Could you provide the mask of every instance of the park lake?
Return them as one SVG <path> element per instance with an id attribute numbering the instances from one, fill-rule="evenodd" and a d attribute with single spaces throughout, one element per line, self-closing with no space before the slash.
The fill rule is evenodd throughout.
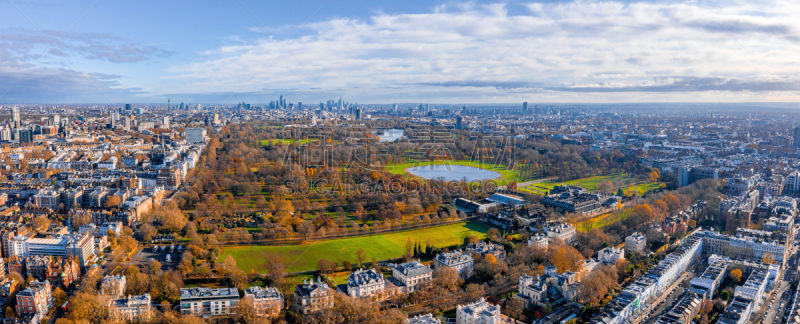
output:
<path id="1" fill-rule="evenodd" d="M 465 178 L 467 182 L 495 179 L 501 176 L 501 174 L 496 172 L 475 167 L 459 165 L 446 165 L 438 164 L 436 165 L 417 166 L 407 169 L 408 172 L 412 174 L 423 178 L 450 181 L 459 181 Z"/>

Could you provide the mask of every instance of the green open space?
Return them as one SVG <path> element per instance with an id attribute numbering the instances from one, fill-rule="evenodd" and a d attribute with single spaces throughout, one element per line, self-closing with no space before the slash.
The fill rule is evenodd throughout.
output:
<path id="1" fill-rule="evenodd" d="M 556 186 L 561 185 L 573 185 L 582 187 L 592 191 L 597 190 L 599 184 L 607 180 L 611 180 L 615 188 L 622 188 L 625 195 L 630 197 L 634 194 L 630 184 L 635 182 L 636 180 L 625 173 L 619 173 L 603 176 L 595 176 L 583 178 L 564 181 L 546 181 L 532 184 L 524 188 L 520 188 L 521 191 L 545 195 Z M 642 184 L 636 185 L 636 190 L 642 195 L 662 187 L 662 183 L 658 182 Z"/>
<path id="2" fill-rule="evenodd" d="M 371 262 L 372 258 L 382 260 L 401 257 L 405 252 L 406 243 L 409 238 L 414 242 L 419 241 L 423 246 L 429 238 L 434 247 L 444 247 L 462 243 L 464 237 L 473 235 L 483 238 L 490 227 L 479 223 L 466 221 L 458 223 L 421 229 L 385 234 L 313 242 L 305 244 L 270 246 L 247 246 L 227 247 L 220 257 L 221 261 L 228 255 L 232 255 L 236 260 L 239 268 L 248 273 L 251 269 L 264 274 L 266 266 L 264 255 L 268 253 L 278 254 L 286 265 L 289 272 L 307 271 L 316 270 L 319 259 L 327 259 L 340 263 L 345 260 L 350 260 L 353 264 L 357 264 L 356 253 L 360 248 L 365 251 L 367 258 L 364 262 Z"/>
<path id="3" fill-rule="evenodd" d="M 627 208 L 622 210 L 604 214 L 598 216 L 576 224 L 575 225 L 576 230 L 584 232 L 587 232 L 595 228 L 602 228 L 604 227 L 626 219 L 628 215 L 632 210 L 631 208 Z"/>
<path id="4" fill-rule="evenodd" d="M 260 141 L 261 146 L 265 146 L 271 143 L 271 144 L 275 145 L 279 143 L 286 145 L 291 144 L 298 143 L 302 145 L 307 144 L 310 142 L 314 142 L 319 140 L 314 138 L 308 139 L 309 138 L 305 139 L 265 139 Z"/>

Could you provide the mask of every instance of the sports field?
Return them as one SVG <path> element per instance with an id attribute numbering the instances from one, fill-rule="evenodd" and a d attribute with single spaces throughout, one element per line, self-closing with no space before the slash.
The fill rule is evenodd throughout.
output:
<path id="1" fill-rule="evenodd" d="M 345 260 L 350 260 L 353 264 L 357 264 L 356 253 L 359 249 L 363 249 L 367 256 L 366 262 L 371 262 L 373 257 L 377 260 L 382 260 L 401 257 L 404 253 L 407 240 L 411 238 L 412 242 L 419 241 L 423 246 L 429 238 L 435 247 L 444 247 L 462 243 L 465 236 L 474 235 L 483 238 L 490 227 L 474 222 L 463 222 L 453 224 L 387 234 L 321 241 L 298 245 L 225 247 L 225 252 L 219 257 L 222 261 L 228 254 L 233 255 L 239 268 L 246 272 L 252 269 L 263 274 L 266 265 L 262 256 L 266 253 L 276 253 L 282 258 L 289 272 L 316 270 L 318 261 L 324 258 L 340 263 Z"/>
<path id="2" fill-rule="evenodd" d="M 454 165 L 469 166 L 493 171 L 501 174 L 503 180 L 511 180 L 520 181 L 519 176 L 517 172 L 513 170 L 508 170 L 504 165 L 496 165 L 493 163 L 480 163 L 478 162 L 465 160 L 453 161 L 426 161 L 418 163 L 414 162 L 398 164 L 389 164 L 384 167 L 386 170 L 393 174 L 409 174 L 404 170 L 417 166 L 427 166 L 432 164 L 439 165 Z"/>
<path id="3" fill-rule="evenodd" d="M 570 185 L 574 185 L 582 187 L 592 191 L 596 190 L 599 184 L 606 180 L 611 180 L 616 189 L 623 185 L 623 189 L 625 196 L 633 196 L 633 190 L 628 186 L 635 180 L 624 173 L 602 176 L 596 176 L 559 182 L 557 181 L 548 181 L 536 183 L 521 189 L 521 191 L 545 195 L 556 186 L 564 184 Z M 635 187 L 641 196 L 642 195 L 659 188 L 660 183 L 654 182 L 655 183 L 640 184 Z M 615 188 L 614 193 L 617 193 Z"/>

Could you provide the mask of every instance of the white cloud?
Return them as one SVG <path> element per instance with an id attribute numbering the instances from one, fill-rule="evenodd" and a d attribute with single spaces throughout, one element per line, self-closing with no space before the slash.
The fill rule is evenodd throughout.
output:
<path id="1" fill-rule="evenodd" d="M 453 104 L 487 102 L 549 101 L 554 102 L 707 101 L 796 101 L 798 87 L 800 28 L 800 3 L 792 1 L 772 1 L 765 3 L 738 2 L 712 7 L 696 3 L 629 3 L 590 1 L 577 1 L 566 3 L 530 3 L 525 15 L 510 15 L 504 5 L 451 5 L 439 7 L 427 14 L 377 14 L 365 20 L 343 18 L 307 24 L 301 36 L 289 39 L 266 37 L 205 52 L 206 61 L 172 67 L 170 76 L 183 85 L 168 90 L 172 93 L 242 92 L 271 93 L 268 89 L 295 89 L 296 96 L 316 100 L 342 96 L 361 102 L 403 102 L 424 101 Z"/>

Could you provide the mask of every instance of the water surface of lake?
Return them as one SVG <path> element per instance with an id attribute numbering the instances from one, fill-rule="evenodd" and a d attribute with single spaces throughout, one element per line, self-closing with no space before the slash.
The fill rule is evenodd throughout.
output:
<path id="1" fill-rule="evenodd" d="M 467 182 L 494 179 L 502 175 L 496 172 L 475 167 L 458 165 L 429 165 L 427 166 L 420 166 L 409 168 L 408 172 L 417 176 L 429 179 L 442 179 L 446 181 L 459 181 L 465 178 Z"/>

